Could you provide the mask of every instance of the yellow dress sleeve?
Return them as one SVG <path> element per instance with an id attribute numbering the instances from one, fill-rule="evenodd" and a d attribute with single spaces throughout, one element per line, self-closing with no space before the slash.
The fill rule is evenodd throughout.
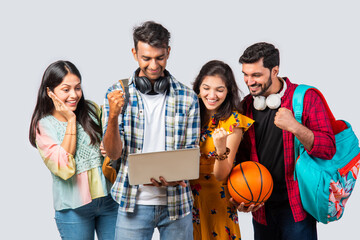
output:
<path id="1" fill-rule="evenodd" d="M 226 120 L 222 121 L 219 122 L 219 128 L 223 128 L 230 133 L 232 133 L 234 128 L 242 128 L 244 132 L 248 130 L 254 122 L 255 121 L 246 116 L 241 114 L 236 111 L 234 111 L 230 117 Z"/>

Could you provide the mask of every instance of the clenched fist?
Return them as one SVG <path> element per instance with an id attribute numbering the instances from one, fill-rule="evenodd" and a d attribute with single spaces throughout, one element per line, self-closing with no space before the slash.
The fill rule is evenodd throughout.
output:
<path id="1" fill-rule="evenodd" d="M 226 141 L 229 134 L 229 133 L 226 132 L 224 128 L 218 128 L 216 129 L 215 129 L 212 135 L 213 140 L 215 148 L 216 148 L 218 154 L 222 154 L 225 153 L 226 149 Z"/>
<path id="2" fill-rule="evenodd" d="M 112 92 L 111 91 L 108 95 L 109 107 L 109 117 L 118 117 L 122 110 L 122 108 L 124 105 L 125 100 L 124 97 L 124 93 L 120 90 L 116 90 Z"/>
<path id="3" fill-rule="evenodd" d="M 298 125 L 299 124 L 295 118 L 291 110 L 281 107 L 283 108 L 279 108 L 275 116 L 274 123 L 276 126 L 283 130 L 290 131 L 288 132 L 292 132 L 294 131 L 294 127 Z"/>

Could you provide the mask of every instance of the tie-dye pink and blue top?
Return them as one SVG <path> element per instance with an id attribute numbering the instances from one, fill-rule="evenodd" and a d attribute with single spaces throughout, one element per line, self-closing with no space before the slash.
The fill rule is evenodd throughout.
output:
<path id="1" fill-rule="evenodd" d="M 51 172 L 53 179 L 53 198 L 55 210 L 72 209 L 80 207 L 89 203 L 94 199 L 108 195 L 111 185 L 109 181 L 107 181 L 102 172 L 102 165 L 103 159 L 98 145 L 94 145 L 90 144 L 90 138 L 79 123 L 77 123 L 77 135 L 76 152 L 74 156 L 66 151 L 61 146 L 65 133 L 67 122 L 61 122 L 51 115 L 43 118 L 39 121 L 40 133 L 36 133 L 36 141 L 37 147 L 44 162 L 47 167 Z"/>

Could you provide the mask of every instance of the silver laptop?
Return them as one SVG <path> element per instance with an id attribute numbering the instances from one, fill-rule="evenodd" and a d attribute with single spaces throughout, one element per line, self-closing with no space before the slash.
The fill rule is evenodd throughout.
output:
<path id="1" fill-rule="evenodd" d="M 164 177 L 168 182 L 172 181 L 189 180 L 199 178 L 199 165 L 200 153 L 199 148 L 192 148 L 190 149 L 181 149 L 177 150 L 143 153 L 129 154 L 128 158 L 129 176 L 129 181 L 131 185 L 147 184 L 151 183 L 150 179 L 153 178 L 158 181 L 160 176 Z"/>

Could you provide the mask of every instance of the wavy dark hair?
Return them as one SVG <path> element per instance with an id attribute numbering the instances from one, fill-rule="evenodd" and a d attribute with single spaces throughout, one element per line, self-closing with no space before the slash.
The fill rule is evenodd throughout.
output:
<path id="1" fill-rule="evenodd" d="M 242 107 L 240 94 L 241 92 L 237 85 L 233 72 L 229 65 L 221 61 L 217 60 L 213 60 L 206 63 L 201 69 L 193 84 L 193 89 L 198 95 L 200 92 L 200 87 L 203 81 L 206 76 L 218 76 L 223 80 L 228 91 L 227 95 L 223 103 L 222 103 L 214 117 L 217 125 L 219 120 L 225 120 L 230 117 L 233 111 L 235 110 L 242 114 Z M 206 108 L 202 100 L 199 99 L 200 106 L 200 110 L 201 124 L 205 124 L 206 121 L 205 116 Z"/>
<path id="2" fill-rule="evenodd" d="M 47 87 L 52 91 L 54 91 L 54 88 L 60 85 L 66 75 L 70 73 L 75 75 L 79 78 L 81 83 L 81 76 L 79 71 L 74 64 L 68 61 L 59 60 L 49 65 L 45 71 L 42 80 L 40 87 L 38 92 L 37 101 L 31 120 L 29 132 L 29 140 L 32 146 L 36 147 L 36 131 L 40 134 L 40 130 L 38 126 L 39 121 L 44 117 L 51 115 L 54 108 L 53 100 L 48 96 L 47 91 Z M 97 119 L 96 109 L 94 105 L 90 102 L 85 100 L 83 93 L 81 98 L 74 113 L 75 113 L 76 117 L 78 123 L 79 122 L 89 136 L 93 145 L 100 143 L 101 139 L 102 131 L 101 127 L 98 123 L 100 123 L 99 118 L 97 124 L 91 117 L 92 114 Z"/>
<path id="3" fill-rule="evenodd" d="M 137 51 L 137 46 L 139 41 L 146 43 L 153 47 L 160 48 L 168 48 L 169 45 L 170 35 L 169 31 L 164 27 L 160 24 L 157 23 L 153 21 L 149 21 L 145 22 L 141 25 L 134 28 L 133 33 L 134 46 Z"/>
<path id="4" fill-rule="evenodd" d="M 239 59 L 239 63 L 254 63 L 260 60 L 261 59 L 263 59 L 263 66 L 271 71 L 273 67 L 278 66 L 279 66 L 280 62 L 279 51 L 275 46 L 269 43 L 264 42 L 260 42 L 252 45 L 247 48 Z"/>

